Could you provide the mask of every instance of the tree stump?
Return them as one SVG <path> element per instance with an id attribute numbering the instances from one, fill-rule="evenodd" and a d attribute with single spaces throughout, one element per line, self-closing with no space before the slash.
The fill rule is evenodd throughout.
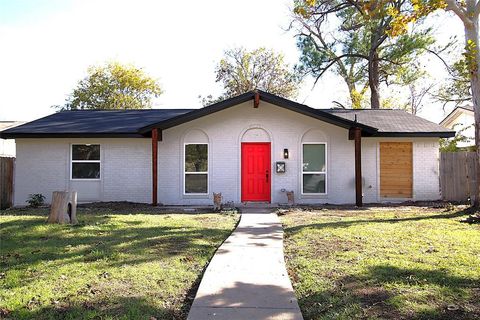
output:
<path id="1" fill-rule="evenodd" d="M 288 205 L 292 206 L 293 204 L 294 206 L 294 191 L 287 191 L 286 194 L 287 195 Z"/>
<path id="2" fill-rule="evenodd" d="M 214 209 L 215 212 L 223 210 L 222 209 L 222 193 L 215 193 L 214 191 L 213 195 Z"/>
<path id="3" fill-rule="evenodd" d="M 49 217 L 47 221 L 49 223 L 55 223 L 64 224 L 69 223 L 74 224 L 78 223 L 76 216 L 77 198 L 77 191 L 54 191 L 52 195 L 52 199 Z"/>

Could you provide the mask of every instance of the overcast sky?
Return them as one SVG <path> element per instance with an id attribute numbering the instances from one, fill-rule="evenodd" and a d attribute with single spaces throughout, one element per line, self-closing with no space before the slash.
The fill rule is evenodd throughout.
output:
<path id="1" fill-rule="evenodd" d="M 32 120 L 55 112 L 50 106 L 62 104 L 80 79 L 85 77 L 88 66 L 112 60 L 133 64 L 144 69 L 148 74 L 158 79 L 164 92 L 154 103 L 154 108 L 194 108 L 201 107 L 198 95 L 219 94 L 221 88 L 215 82 L 214 70 L 225 49 L 241 46 L 252 49 L 262 46 L 273 49 L 284 54 L 287 62 L 292 65 L 298 61 L 298 53 L 292 33 L 284 31 L 289 23 L 289 7 L 293 1 L 283 0 L 273 0 L 157 1 L 136 0 L 132 1 L 106 0 L 0 0 L 0 120 Z M 333 108 L 332 101 L 348 102 L 348 98 L 344 83 L 332 75 L 327 75 L 312 90 L 312 80 L 305 81 L 297 101 L 316 108 Z M 435 21 L 439 39 L 445 39 L 454 34 L 462 35 L 461 22 L 443 15 Z M 421 115 L 433 121 L 438 121 L 445 115 L 440 105 L 429 104 Z M 439 61 L 427 61 L 427 68 L 431 71 L 434 81 L 440 81 L 444 74 Z"/>

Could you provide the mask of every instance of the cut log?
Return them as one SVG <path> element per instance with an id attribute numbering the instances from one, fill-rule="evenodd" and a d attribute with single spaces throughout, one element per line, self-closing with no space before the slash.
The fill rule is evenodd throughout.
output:
<path id="1" fill-rule="evenodd" d="M 74 224 L 78 223 L 76 216 L 77 198 L 77 191 L 54 191 L 52 195 L 52 199 L 49 217 L 47 221 L 49 223 L 55 223 L 64 224 L 69 223 Z"/>
<path id="2" fill-rule="evenodd" d="M 288 205 L 292 206 L 293 204 L 294 206 L 294 191 L 292 190 L 293 191 L 288 191 L 286 192 L 288 203 Z"/>

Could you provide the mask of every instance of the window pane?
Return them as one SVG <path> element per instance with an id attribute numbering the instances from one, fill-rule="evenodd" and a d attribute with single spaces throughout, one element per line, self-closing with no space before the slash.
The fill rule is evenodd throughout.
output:
<path id="1" fill-rule="evenodd" d="M 72 145 L 72 160 L 100 160 L 100 145 L 96 144 L 91 144 L 93 145 Z"/>
<path id="2" fill-rule="evenodd" d="M 303 144 L 303 172 L 323 172 L 326 170 L 325 165 L 325 144 Z"/>
<path id="3" fill-rule="evenodd" d="M 325 193 L 326 187 L 325 174 L 304 174 L 303 177 L 303 193 Z"/>
<path id="4" fill-rule="evenodd" d="M 88 163 L 74 162 L 76 163 L 72 163 L 72 178 L 75 179 L 99 179 L 100 177 L 100 163 Z"/>
<path id="5" fill-rule="evenodd" d="M 208 175 L 206 174 L 186 174 L 185 177 L 185 193 L 203 193 L 203 194 L 207 193 L 207 185 Z"/>
<path id="6" fill-rule="evenodd" d="M 208 145 L 204 144 L 190 144 L 185 146 L 185 172 L 208 172 Z"/>

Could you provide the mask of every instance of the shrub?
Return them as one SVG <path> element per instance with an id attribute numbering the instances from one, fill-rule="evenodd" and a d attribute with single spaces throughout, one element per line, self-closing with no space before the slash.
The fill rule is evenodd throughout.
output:
<path id="1" fill-rule="evenodd" d="M 43 194 L 30 194 L 28 200 L 25 201 L 30 205 L 27 206 L 34 208 L 40 207 L 40 206 L 44 205 L 45 197 Z"/>

